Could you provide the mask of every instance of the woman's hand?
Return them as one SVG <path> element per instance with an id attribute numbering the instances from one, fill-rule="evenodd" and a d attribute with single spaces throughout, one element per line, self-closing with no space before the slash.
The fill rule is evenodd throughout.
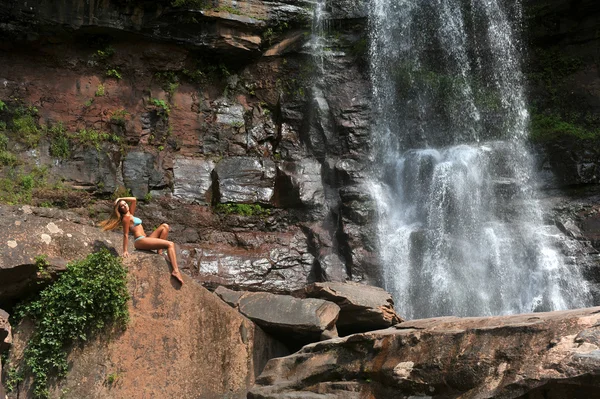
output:
<path id="1" fill-rule="evenodd" d="M 129 256 L 129 252 L 128 251 L 124 251 L 122 256 L 124 257 L 122 258 L 127 258 Z"/>

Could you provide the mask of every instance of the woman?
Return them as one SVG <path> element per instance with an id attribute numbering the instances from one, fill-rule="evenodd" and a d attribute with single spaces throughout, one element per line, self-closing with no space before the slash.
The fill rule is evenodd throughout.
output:
<path id="1" fill-rule="evenodd" d="M 116 198 L 114 205 L 114 211 L 110 218 L 100 223 L 104 231 L 113 230 L 122 224 L 123 228 L 123 257 L 128 257 L 128 235 L 130 231 L 134 236 L 134 248 L 142 250 L 157 250 L 158 254 L 162 254 L 162 250 L 166 248 L 168 256 L 173 268 L 172 276 L 183 285 L 183 280 L 177 265 L 175 246 L 173 242 L 166 240 L 170 229 L 169 225 L 165 223 L 161 224 L 157 229 L 148 236 L 145 233 L 142 224 L 142 220 L 134 216 L 137 200 L 135 197 Z"/>

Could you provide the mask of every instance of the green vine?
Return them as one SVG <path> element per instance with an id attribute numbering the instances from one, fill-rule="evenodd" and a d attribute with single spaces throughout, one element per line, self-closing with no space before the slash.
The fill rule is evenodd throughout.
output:
<path id="1" fill-rule="evenodd" d="M 34 333 L 24 353 L 24 363 L 33 376 L 34 398 L 47 398 L 49 394 L 48 385 L 49 377 L 55 373 L 60 377 L 65 377 L 68 368 L 67 357 L 69 345 L 77 341 L 86 341 L 93 333 L 98 331 L 106 325 L 115 325 L 124 328 L 129 320 L 127 305 L 129 297 L 126 284 L 127 272 L 118 257 L 113 257 L 108 250 L 104 249 L 82 260 L 73 262 L 67 265 L 67 269 L 54 284 L 50 285 L 41 292 L 38 299 L 28 303 L 19 305 L 14 311 L 17 318 L 29 317 L 34 321 L 35 327 Z"/>

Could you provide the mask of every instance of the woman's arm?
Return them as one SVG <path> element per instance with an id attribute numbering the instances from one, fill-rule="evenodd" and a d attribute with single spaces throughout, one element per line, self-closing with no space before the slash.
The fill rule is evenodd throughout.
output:
<path id="1" fill-rule="evenodd" d="M 130 205 L 129 213 L 134 214 L 136 208 L 137 202 L 137 198 L 135 197 L 124 197 L 122 198 L 118 198 L 115 200 L 115 204 L 119 203 L 118 202 L 118 201 L 123 200 L 129 203 Z"/>
<path id="2" fill-rule="evenodd" d="M 125 258 L 129 256 L 128 249 L 128 242 L 129 228 L 131 220 L 131 217 L 124 217 L 122 221 L 123 229 L 123 255 L 121 255 Z"/>

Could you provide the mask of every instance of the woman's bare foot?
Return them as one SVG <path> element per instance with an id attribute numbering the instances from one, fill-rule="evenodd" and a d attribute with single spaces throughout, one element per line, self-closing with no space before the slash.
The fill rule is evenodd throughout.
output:
<path id="1" fill-rule="evenodd" d="M 171 275 L 176 279 L 183 285 L 183 283 L 184 283 L 181 275 L 179 271 L 173 271 Z"/>

